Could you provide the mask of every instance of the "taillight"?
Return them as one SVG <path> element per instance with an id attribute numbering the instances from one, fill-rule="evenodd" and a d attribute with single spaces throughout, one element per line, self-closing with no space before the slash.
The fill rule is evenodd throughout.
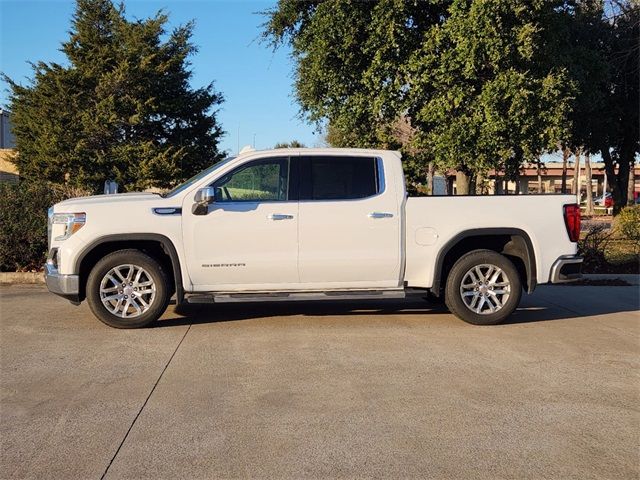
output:
<path id="1" fill-rule="evenodd" d="M 570 241 L 575 242 L 579 241 L 580 234 L 581 214 L 579 205 L 575 204 L 564 205 L 564 216 L 565 224 Z"/>

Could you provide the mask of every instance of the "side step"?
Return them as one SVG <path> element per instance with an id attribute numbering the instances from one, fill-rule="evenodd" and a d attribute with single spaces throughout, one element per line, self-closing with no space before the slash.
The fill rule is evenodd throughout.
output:
<path id="1" fill-rule="evenodd" d="M 403 299 L 407 296 L 404 290 L 365 290 L 363 291 L 338 291 L 316 292 L 283 292 L 227 293 L 193 294 L 186 297 L 186 303 L 231 303 L 254 302 L 293 301 L 360 300 Z"/>

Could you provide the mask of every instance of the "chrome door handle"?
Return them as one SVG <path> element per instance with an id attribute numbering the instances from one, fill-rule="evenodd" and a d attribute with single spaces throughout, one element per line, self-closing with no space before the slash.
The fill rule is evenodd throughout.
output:
<path id="1" fill-rule="evenodd" d="M 368 217 L 373 219 L 386 218 L 392 218 L 393 216 L 393 214 L 384 212 L 373 212 L 368 214 Z"/>
<path id="2" fill-rule="evenodd" d="M 267 216 L 268 219 L 273 220 L 287 220 L 295 218 L 292 216 L 294 215 L 282 214 L 271 214 Z"/>

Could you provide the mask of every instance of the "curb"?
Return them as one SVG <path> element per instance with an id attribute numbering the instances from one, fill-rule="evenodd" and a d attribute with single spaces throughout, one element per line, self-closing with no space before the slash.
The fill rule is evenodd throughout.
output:
<path id="1" fill-rule="evenodd" d="M 0 272 L 0 285 L 19 284 L 45 284 L 44 273 L 42 272 Z"/>

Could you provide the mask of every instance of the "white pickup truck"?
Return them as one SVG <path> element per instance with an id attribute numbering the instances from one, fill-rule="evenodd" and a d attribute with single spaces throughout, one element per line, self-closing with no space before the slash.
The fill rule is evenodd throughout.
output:
<path id="1" fill-rule="evenodd" d="M 49 253 L 44 272 L 49 290 L 78 304 L 86 298 L 94 314 L 103 322 L 117 328 L 144 327 L 160 317 L 174 294 L 178 303 L 399 298 L 412 294 L 442 298 L 452 313 L 472 324 L 496 324 L 511 314 L 518 305 L 522 290 L 532 292 L 538 284 L 567 282 L 579 278 L 582 259 L 576 255 L 581 216 L 573 195 L 407 197 L 400 154 L 393 151 L 350 149 L 285 149 L 246 152 L 214 165 L 164 195 L 149 193 L 133 193 L 75 198 L 56 204 L 49 211 Z"/>

